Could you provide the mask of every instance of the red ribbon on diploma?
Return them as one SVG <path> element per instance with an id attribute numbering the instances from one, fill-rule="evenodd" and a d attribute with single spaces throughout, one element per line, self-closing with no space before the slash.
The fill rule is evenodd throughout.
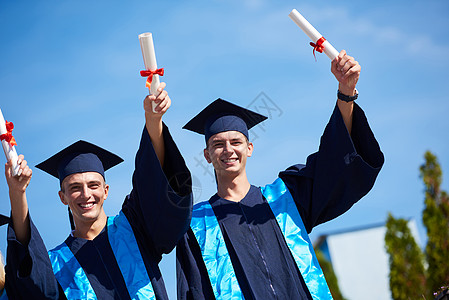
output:
<path id="1" fill-rule="evenodd" d="M 159 68 L 159 69 L 154 70 L 156 71 L 146 70 L 140 71 L 141 76 L 144 77 L 148 77 L 146 83 L 146 87 L 150 88 L 153 79 L 153 75 L 158 75 L 163 76 L 164 72 L 164 70 L 163 68 Z"/>
<path id="2" fill-rule="evenodd" d="M 321 37 L 316 43 L 310 42 L 310 45 L 314 48 L 313 50 L 313 54 L 316 61 L 315 51 L 322 53 L 325 48 L 323 45 L 323 43 L 327 40 L 323 37 Z"/>
<path id="3" fill-rule="evenodd" d="M 0 135 L 0 141 L 4 140 L 8 142 L 9 143 L 11 147 L 17 145 L 15 139 L 12 134 L 12 130 L 14 129 L 14 124 L 11 122 L 6 121 L 5 126 L 6 124 L 7 133 Z"/>

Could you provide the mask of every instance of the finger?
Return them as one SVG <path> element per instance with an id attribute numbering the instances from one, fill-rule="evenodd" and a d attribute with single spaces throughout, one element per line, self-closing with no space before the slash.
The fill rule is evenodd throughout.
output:
<path id="1" fill-rule="evenodd" d="M 29 168 L 27 164 L 27 161 L 26 160 L 22 160 L 22 161 L 19 166 L 19 170 L 17 174 L 17 176 L 21 176 L 22 175 L 24 170 L 26 169 L 30 169 Z"/>
<path id="2" fill-rule="evenodd" d="M 158 103 L 161 102 L 166 98 L 168 94 L 167 95 L 167 91 L 163 90 L 165 91 L 162 91 L 156 99 L 157 104 Z"/>
<path id="3" fill-rule="evenodd" d="M 22 176 L 22 177 L 27 178 L 27 179 L 31 177 L 32 173 L 32 169 L 27 166 L 27 167 L 23 169 Z"/>
<path id="4" fill-rule="evenodd" d="M 165 82 L 161 82 L 157 90 L 160 92 L 161 92 L 165 89 L 166 85 L 166 83 Z"/>
<path id="5" fill-rule="evenodd" d="M 10 173 L 11 162 L 9 160 L 5 165 L 5 177 L 8 178 L 11 176 Z"/>
<path id="6" fill-rule="evenodd" d="M 357 63 L 354 59 L 350 59 L 346 61 L 345 65 L 341 68 L 341 72 L 344 74 L 350 69 L 357 65 Z"/>
<path id="7" fill-rule="evenodd" d="M 158 112 L 165 113 L 167 111 L 171 104 L 171 101 L 169 97 L 167 96 L 164 101 L 159 104 L 158 108 Z"/>
<path id="8" fill-rule="evenodd" d="M 355 74 L 358 74 L 359 75 L 361 71 L 361 66 L 358 64 L 356 65 L 351 68 L 344 74 L 344 78 L 347 78 Z"/>
<path id="9" fill-rule="evenodd" d="M 339 60 L 338 56 L 332 61 L 331 66 L 331 72 L 335 74 L 337 71 L 337 65 Z"/>
<path id="10" fill-rule="evenodd" d="M 156 96 L 152 94 L 150 94 L 146 96 L 144 100 L 145 101 L 152 101 L 156 99 Z"/>
<path id="11" fill-rule="evenodd" d="M 23 168 L 27 167 L 28 165 L 26 160 L 22 160 L 21 164 L 20 162 L 20 167 Z"/>
<path id="12" fill-rule="evenodd" d="M 20 164 L 21 164 L 22 160 L 24 159 L 24 155 L 20 154 L 18 157 L 17 163 Z"/>
<path id="13" fill-rule="evenodd" d="M 342 71 L 349 60 L 349 56 L 346 55 L 344 56 L 340 59 L 338 63 L 337 68 L 340 71 Z"/>
<path id="14" fill-rule="evenodd" d="M 171 105 L 171 101 L 170 97 L 167 96 L 165 99 L 165 100 L 160 106 L 161 112 L 165 112 L 169 109 Z"/>
<path id="15" fill-rule="evenodd" d="M 146 112 L 151 112 L 152 110 L 152 103 L 155 99 L 156 97 L 153 95 L 147 95 L 144 100 L 143 103 L 143 107 Z"/>
<path id="16" fill-rule="evenodd" d="M 341 59 L 346 55 L 346 51 L 345 50 L 341 50 L 337 57 L 340 59 Z"/>

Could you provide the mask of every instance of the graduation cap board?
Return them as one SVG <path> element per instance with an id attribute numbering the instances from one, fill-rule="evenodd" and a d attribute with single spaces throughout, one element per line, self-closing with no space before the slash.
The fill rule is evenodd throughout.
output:
<path id="1" fill-rule="evenodd" d="M 124 160 L 116 155 L 104 149 L 86 141 L 80 140 L 67 147 L 36 166 L 38 168 L 59 179 L 61 184 L 65 177 L 72 174 L 87 172 L 95 172 L 99 173 L 104 177 L 104 172 L 110 168 L 122 162 Z"/>
<path id="2" fill-rule="evenodd" d="M 10 218 L 4 215 L 0 214 L 0 226 L 2 226 L 9 223 L 10 219 Z"/>
<path id="3" fill-rule="evenodd" d="M 242 133 L 249 139 L 248 130 L 259 123 L 267 119 L 267 117 L 255 112 L 219 98 L 210 104 L 186 124 L 183 128 L 201 134 L 205 135 L 206 144 L 211 136 L 218 133 L 228 131 L 237 131 Z"/>

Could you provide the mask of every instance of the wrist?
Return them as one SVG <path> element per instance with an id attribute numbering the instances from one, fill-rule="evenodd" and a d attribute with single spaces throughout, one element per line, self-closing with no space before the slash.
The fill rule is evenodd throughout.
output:
<path id="1" fill-rule="evenodd" d="M 338 89 L 342 94 L 349 96 L 354 96 L 357 92 L 356 88 L 354 87 L 349 87 L 345 85 L 339 84 Z"/>
<path id="2" fill-rule="evenodd" d="M 157 136 L 162 134 L 163 125 L 162 118 L 160 117 L 156 117 L 152 116 L 154 117 L 147 117 L 146 120 L 146 125 L 148 132 L 152 137 Z"/>
<path id="3" fill-rule="evenodd" d="M 145 112 L 145 115 L 146 123 L 148 123 L 152 125 L 157 125 L 158 123 L 162 123 L 162 114 L 151 112 Z"/>
<path id="4" fill-rule="evenodd" d="M 358 93 L 356 89 L 354 89 L 354 92 L 348 93 L 346 93 L 342 91 L 339 89 L 337 92 L 337 98 L 340 100 L 347 102 L 351 102 L 357 99 L 358 97 Z"/>

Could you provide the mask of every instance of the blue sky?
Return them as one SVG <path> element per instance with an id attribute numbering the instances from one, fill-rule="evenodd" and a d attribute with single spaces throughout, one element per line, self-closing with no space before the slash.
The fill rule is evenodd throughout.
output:
<path id="1" fill-rule="evenodd" d="M 295 163 L 304 163 L 307 156 L 317 150 L 320 137 L 335 104 L 337 83 L 330 71 L 330 61 L 324 54 L 318 55 L 315 63 L 308 38 L 287 16 L 296 7 L 338 50 L 345 49 L 361 63 L 362 71 L 358 87 L 360 95 L 357 101 L 365 111 L 386 158 L 386 162 L 372 191 L 343 216 L 314 229 L 312 239 L 323 233 L 385 222 L 388 211 L 399 217 L 414 218 L 418 221 L 422 242 L 426 237 L 421 221 L 424 197 L 418 169 L 427 149 L 438 156 L 444 172 L 443 189 L 448 190 L 449 168 L 448 114 L 449 68 L 449 3 L 443 0 L 427 1 L 292 1 L 243 0 L 175 1 L 14 1 L 0 0 L 0 106 L 6 119 L 15 123 L 14 134 L 19 144 L 17 148 L 33 166 L 80 138 L 93 142 L 122 156 L 125 162 L 106 173 L 111 192 L 104 208 L 109 215 L 117 213 L 126 194 L 130 191 L 134 157 L 144 122 L 142 102 L 146 94 L 145 81 L 139 74 L 144 65 L 137 36 L 144 32 L 152 32 L 159 66 L 165 68 L 164 80 L 173 105 L 164 117 L 194 177 L 196 201 L 205 200 L 216 191 L 201 154 L 204 143 L 203 137 L 180 129 L 188 120 L 207 104 L 219 97 L 272 114 L 263 126 L 253 129 L 255 153 L 248 163 L 248 174 L 252 184 L 261 185 L 272 182 L 279 171 Z M 31 215 L 49 248 L 61 243 L 70 231 L 65 208 L 57 197 L 58 181 L 35 168 L 28 194 Z M 174 259 L 172 254 L 163 259 L 161 266 L 170 296 L 175 298 Z M 8 190 L 5 180 L 0 185 L 0 213 L 9 214 Z M 0 230 L 0 251 L 6 250 L 6 227 Z M 268 103 L 269 111 L 262 107 Z"/>

